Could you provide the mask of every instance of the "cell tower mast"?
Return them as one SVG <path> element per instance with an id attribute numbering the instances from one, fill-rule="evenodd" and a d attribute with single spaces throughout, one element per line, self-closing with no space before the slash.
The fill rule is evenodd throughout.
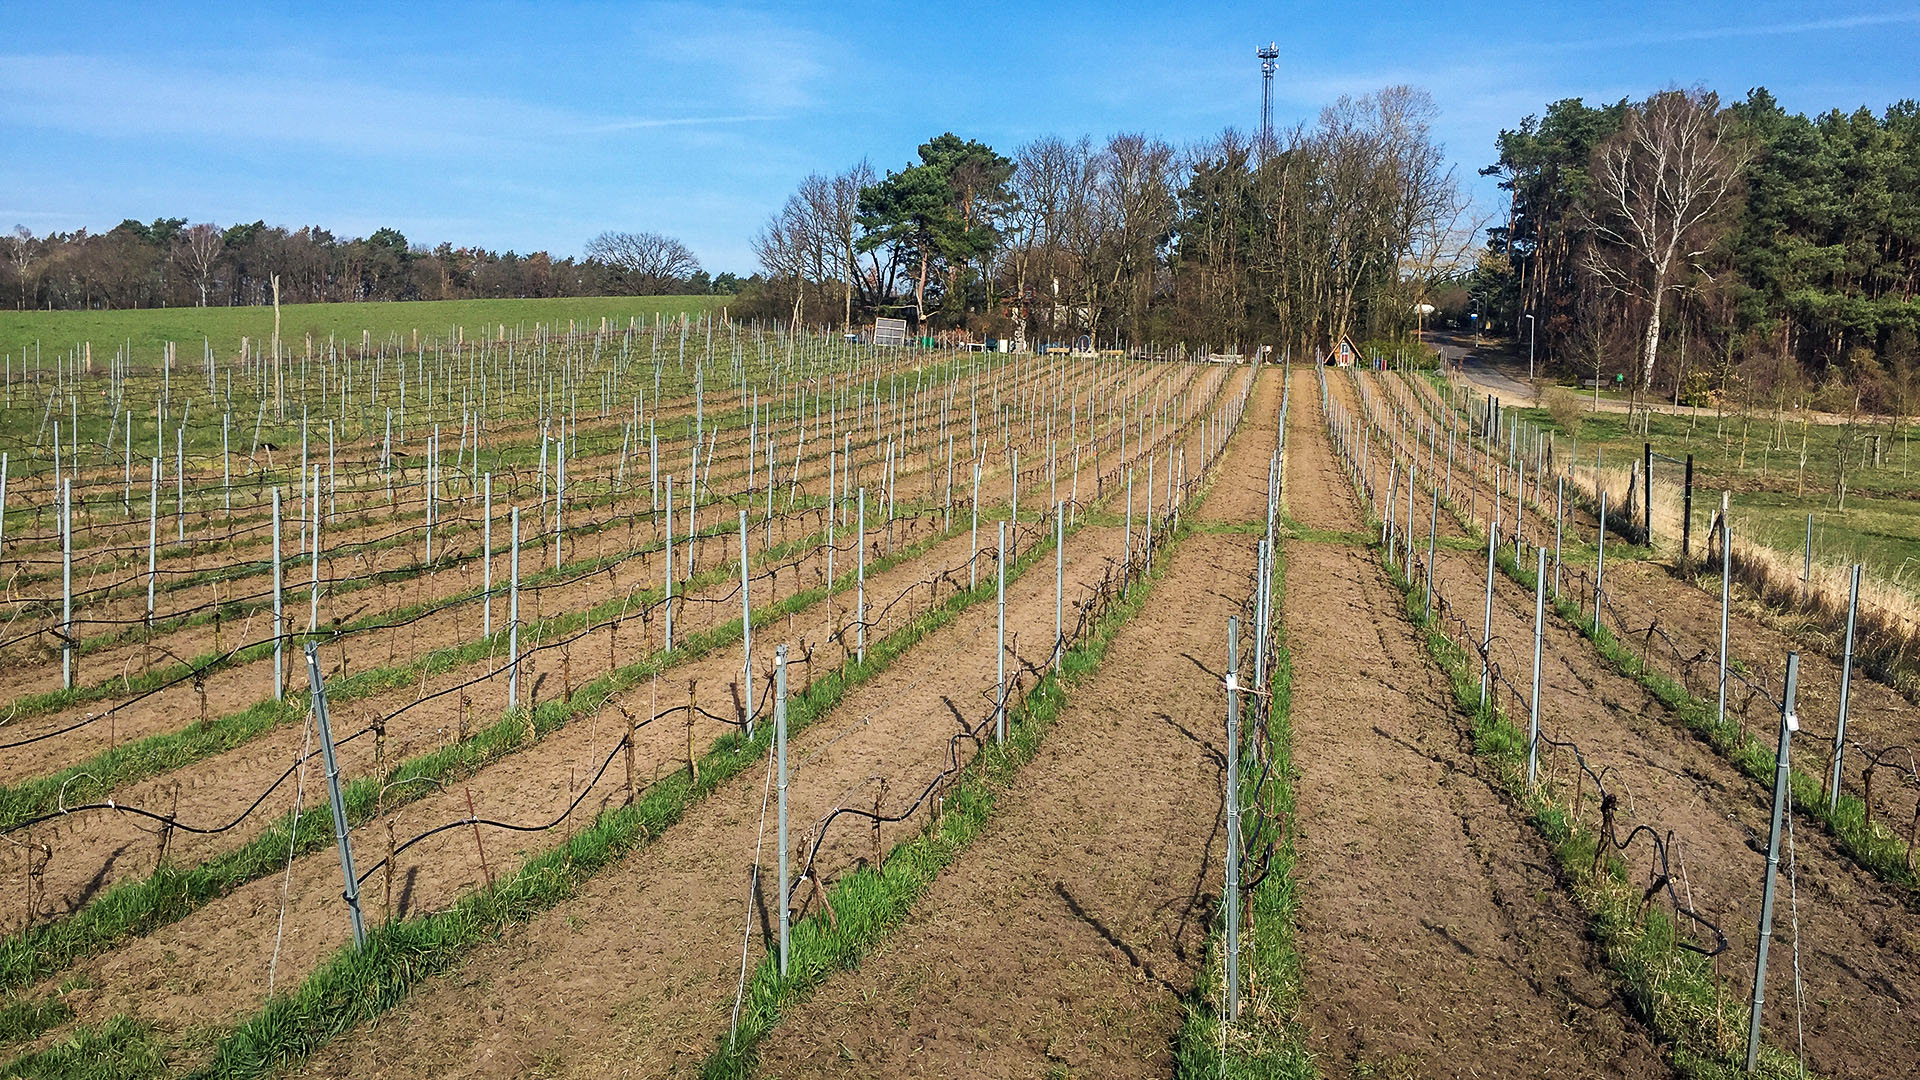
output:
<path id="1" fill-rule="evenodd" d="M 1271 42 L 1268 46 L 1258 49 L 1257 56 L 1261 61 L 1262 83 L 1262 96 L 1260 130 L 1260 143 L 1262 152 L 1271 150 L 1272 140 L 1271 115 L 1273 77 L 1277 68 L 1277 59 L 1279 55 L 1277 44 Z"/>

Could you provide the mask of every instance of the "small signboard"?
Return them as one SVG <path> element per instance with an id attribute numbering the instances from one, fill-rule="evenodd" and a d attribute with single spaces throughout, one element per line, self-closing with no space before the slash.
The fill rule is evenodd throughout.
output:
<path id="1" fill-rule="evenodd" d="M 876 320 L 873 340 L 876 345 L 889 346 L 903 346 L 906 341 L 907 322 L 903 319 L 877 318 Z"/>

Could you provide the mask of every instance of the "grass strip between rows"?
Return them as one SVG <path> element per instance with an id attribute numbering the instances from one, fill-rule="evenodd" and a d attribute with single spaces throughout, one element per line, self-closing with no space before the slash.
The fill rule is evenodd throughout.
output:
<path id="1" fill-rule="evenodd" d="M 221 1036 L 211 1061 L 190 1074 L 197 1080 L 239 1080 L 266 1075 L 305 1057 L 336 1035 L 395 1006 L 420 980 L 449 968 L 468 948 L 567 899 L 581 885 L 628 852 L 644 845 L 682 817 L 689 807 L 764 757 L 773 736 L 772 724 L 760 724 L 752 738 L 737 730 L 720 735 L 702 758 L 697 781 L 681 771 L 654 783 L 633 803 L 603 811 L 591 826 L 560 846 L 530 857 L 513 876 L 464 897 L 448 910 L 387 923 L 370 931 L 365 949 L 343 948 L 306 978 L 295 992 L 275 996 L 255 1015 Z M 947 625 L 967 609 L 996 595 L 993 583 L 954 594 L 901 629 L 869 645 L 866 661 L 852 660 L 815 681 L 788 702 L 788 736 L 804 730 L 839 703 L 849 691 L 875 677 L 927 635 Z M 1051 537 L 1031 545 L 1008 570 L 1012 580 L 1052 550 Z"/>
<path id="2" fill-rule="evenodd" d="M 1770 791 L 1776 775 L 1777 729 L 1748 731 L 1737 721 L 1720 719 L 1717 704 L 1695 696 L 1681 683 L 1642 660 L 1618 636 L 1565 597 L 1551 597 L 1552 608 L 1587 639 L 1610 667 L 1645 688 L 1683 725 L 1755 783 Z M 1794 809 L 1826 830 L 1850 859 L 1867 871 L 1903 891 L 1902 898 L 1910 909 L 1920 907 L 1919 880 L 1908 861 L 1910 849 L 1906 840 L 1877 822 L 1868 823 L 1864 799 L 1843 791 L 1836 809 L 1829 810 L 1823 779 L 1794 763 L 1789 775 Z M 1508 578 L 1530 590 L 1535 587 L 1533 571 L 1518 566 L 1507 548 L 1497 561 Z M 1814 759 L 1823 765 L 1829 760 L 1823 753 Z"/>
<path id="3" fill-rule="evenodd" d="M 301 814 L 297 836 L 289 837 L 295 819 L 289 810 L 244 845 L 188 867 L 162 861 L 147 878 L 112 886 L 76 913 L 14 933 L 0 943 L 0 990 L 10 990 L 44 977 L 122 941 L 176 921 L 249 882 L 281 868 L 289 853 L 307 854 L 333 843 L 332 825 L 325 814 Z M 737 642 L 741 623 L 737 617 L 711 629 L 682 637 L 671 652 L 661 651 L 588 682 L 568 698 L 557 698 L 534 707 L 530 718 L 525 708 L 504 712 L 500 720 L 461 741 L 425 752 L 378 775 L 356 778 L 342 791 L 351 826 L 438 791 L 436 784 L 471 775 L 599 707 L 609 697 L 653 675 Z M 770 624 L 826 598 L 826 589 L 818 585 L 754 612 L 755 626 Z M 868 566 L 877 574 L 918 556 L 948 537 L 934 534 Z M 852 585 L 851 573 L 835 589 L 843 594 Z M 335 683 L 328 684 L 330 702 L 334 700 Z"/>
<path id="4" fill-rule="evenodd" d="M 1748 1076 L 1744 1067 L 1747 1002 L 1717 980 L 1711 959 L 1680 946 L 1680 931 L 1668 913 L 1644 901 L 1623 859 L 1609 852 L 1595 871 L 1599 836 L 1584 822 L 1556 784 L 1543 778 L 1531 790 L 1524 779 L 1529 735 L 1511 721 L 1492 696 L 1480 699 L 1478 666 L 1473 655 L 1446 634 L 1437 617 L 1426 613 L 1424 587 L 1409 580 L 1383 551 L 1381 568 L 1403 595 L 1403 615 L 1423 637 L 1429 654 L 1448 678 L 1456 707 L 1471 720 L 1473 753 L 1491 764 L 1490 777 L 1515 803 L 1550 848 L 1563 883 L 1588 917 L 1591 934 L 1618 979 L 1631 1011 L 1663 1041 L 1676 1074 L 1689 1080 L 1732 1080 Z M 1802 1076 L 1797 1060 L 1764 1044 L 1755 1077 L 1784 1079 Z"/>
<path id="5" fill-rule="evenodd" d="M 785 1010 L 806 998 L 837 971 L 853 969 L 901 923 L 938 877 L 982 833 L 1002 794 L 1008 790 L 1020 769 L 1030 761 L 1068 701 L 1068 687 L 1087 679 L 1098 667 L 1119 630 L 1147 603 L 1154 582 L 1165 574 L 1180 540 L 1208 527 L 1196 524 L 1197 513 L 1219 476 L 1212 472 L 1185 507 L 1168 539 L 1156 545 L 1153 565 L 1099 621 L 1088 636 L 1063 655 L 1059 673 L 1046 673 L 1023 700 L 1010 706 L 1006 744 L 986 744 L 948 792 L 940 816 L 915 835 L 895 845 L 878 866 L 863 866 L 840 877 L 828 891 L 825 906 L 834 912 L 833 920 L 818 912 L 790 926 L 788 976 L 780 977 L 777 953 L 770 952 L 757 964 L 745 989 L 737 1028 L 722 1037 L 701 1069 L 705 1080 L 743 1080 L 756 1072 L 759 1042 L 779 1023 Z"/>
<path id="6" fill-rule="evenodd" d="M 634 802 L 601 812 L 592 825 L 563 844 L 529 857 L 512 876 L 465 896 L 447 910 L 389 922 L 370 929 L 365 949 L 341 948 L 291 992 L 275 995 L 254 1015 L 219 1036 L 210 1060 L 189 1074 L 197 1080 L 233 1080 L 265 1076 L 307 1057 L 330 1039 L 400 1003 L 416 983 L 450 968 L 469 948 L 564 901 L 585 882 L 680 819 L 689 807 L 763 757 L 772 737 L 772 724 L 761 724 L 751 740 L 737 730 L 718 737 L 701 759 L 697 782 L 682 769 L 651 784 Z M 156 1076 L 165 1066 L 166 1049 L 151 1026 L 128 1016 L 114 1016 L 97 1027 L 78 1028 L 68 1040 L 12 1062 L 0 1075 L 90 1078 Z M 789 735 L 802 731 L 856 687 L 881 673 L 917 642 L 975 604 L 991 598 L 996 587 L 991 581 L 954 595 L 894 633 L 869 645 L 866 661 L 850 660 L 788 700 Z M 1011 580 L 1052 551 L 1052 537 L 1037 541 L 1008 568 Z M 573 699 L 583 704 L 605 696 L 584 687 Z"/>
<path id="7" fill-rule="evenodd" d="M 1243 806 L 1254 807 L 1278 828 L 1267 873 L 1251 892 L 1241 945 L 1242 1013 L 1237 1024 L 1224 1021 L 1224 944 L 1219 927 L 1210 935 L 1200 980 L 1186 1001 L 1186 1017 L 1175 1041 L 1175 1076 L 1187 1080 L 1257 1080 L 1309 1080 L 1319 1075 L 1297 1014 L 1301 995 L 1301 958 L 1298 951 L 1299 896 L 1293 835 L 1295 771 L 1291 759 L 1291 656 L 1282 627 L 1285 567 L 1284 545 L 1276 544 L 1272 562 L 1272 657 L 1264 719 L 1271 755 L 1272 783 L 1261 789 L 1256 759 L 1247 754 L 1241 768 Z"/>

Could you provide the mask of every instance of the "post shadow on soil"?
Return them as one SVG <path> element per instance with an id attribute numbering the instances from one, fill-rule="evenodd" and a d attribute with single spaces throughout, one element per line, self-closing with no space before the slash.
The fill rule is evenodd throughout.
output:
<path id="1" fill-rule="evenodd" d="M 1134 949 L 1082 905 L 1063 881 L 1055 880 L 1053 889 L 1066 905 L 1071 914 L 1092 929 L 1105 941 L 1124 956 L 1132 967 L 1171 996 L 1178 997 L 1184 992 L 1158 973 L 1150 962 L 1143 961 Z"/>

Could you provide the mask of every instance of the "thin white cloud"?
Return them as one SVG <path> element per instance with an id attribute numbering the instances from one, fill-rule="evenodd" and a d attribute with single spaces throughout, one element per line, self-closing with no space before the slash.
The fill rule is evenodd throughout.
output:
<path id="1" fill-rule="evenodd" d="M 1794 36 L 1906 25 L 1920 25 L 1920 12 L 1893 12 L 1887 13 L 1774 23 L 1729 23 L 1711 27 L 1692 29 L 1667 28 L 1647 34 L 1540 43 L 1539 48 L 1557 50 L 1585 50 L 1609 48 L 1635 48 L 1657 45 L 1744 38 Z"/>

